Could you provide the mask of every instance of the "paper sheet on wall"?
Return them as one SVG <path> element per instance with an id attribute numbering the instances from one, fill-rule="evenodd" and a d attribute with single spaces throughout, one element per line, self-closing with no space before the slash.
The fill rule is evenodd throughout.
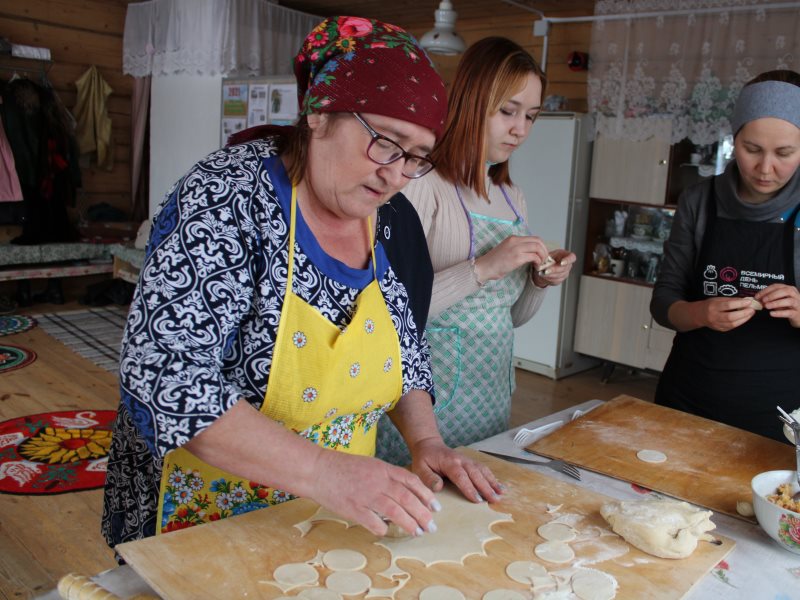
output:
<path id="1" fill-rule="evenodd" d="M 298 113 L 297 94 L 297 88 L 296 84 L 271 84 L 269 94 L 269 119 L 270 123 L 282 124 L 287 122 L 292 124 L 297 117 Z"/>
<path id="2" fill-rule="evenodd" d="M 248 110 L 247 126 L 250 127 L 265 125 L 268 121 L 268 104 L 269 84 L 250 84 Z"/>

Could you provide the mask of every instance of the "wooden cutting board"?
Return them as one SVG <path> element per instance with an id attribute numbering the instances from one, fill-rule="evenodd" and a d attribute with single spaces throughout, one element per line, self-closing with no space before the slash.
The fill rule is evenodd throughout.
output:
<path id="1" fill-rule="evenodd" d="M 796 468 L 794 447 L 737 428 L 623 395 L 615 398 L 530 445 L 529 449 L 541 455 L 563 459 L 587 469 L 633 483 L 735 517 L 744 518 L 736 512 L 736 501 L 752 502 L 751 479 L 762 471 Z M 637 451 L 650 448 L 666 454 L 667 461 L 657 464 L 643 462 L 637 458 Z"/>
<path id="2" fill-rule="evenodd" d="M 318 506 L 309 500 L 299 499 L 285 504 L 208 524 L 117 546 L 118 553 L 163 597 L 172 600 L 192 600 L 230 598 L 271 599 L 281 596 L 280 590 L 259 582 L 270 578 L 275 568 L 285 563 L 307 561 L 321 551 L 344 547 L 359 551 L 369 558 L 364 572 L 372 578 L 374 587 L 387 588 L 394 585 L 376 574 L 389 567 L 390 556 L 388 550 L 374 544 L 376 538 L 360 527 L 345 528 L 341 523 L 327 522 L 316 523 L 305 538 L 293 525 L 310 517 Z M 537 528 L 555 517 L 546 512 L 547 504 L 563 504 L 559 514 L 585 515 L 579 528 L 607 527 L 598 512 L 607 497 L 468 449 L 459 450 L 490 466 L 508 488 L 503 500 L 493 505 L 496 511 L 513 514 L 514 523 L 497 523 L 492 530 L 503 538 L 488 542 L 485 547 L 487 554 L 467 557 L 462 565 L 454 563 L 435 564 L 426 568 L 419 561 L 400 559 L 397 565 L 411 574 L 411 579 L 396 596 L 397 600 L 415 599 L 423 588 L 430 585 L 444 584 L 459 588 L 469 600 L 480 600 L 485 592 L 499 587 L 524 591 L 526 587 L 505 576 L 505 567 L 515 560 L 536 560 L 532 548 L 543 541 L 536 532 Z M 619 583 L 618 599 L 680 599 L 734 548 L 733 540 L 720 537 L 721 545 L 702 542 L 689 558 L 681 560 L 659 559 L 628 546 L 618 536 L 604 536 L 572 544 L 577 560 L 596 561 L 594 567 L 613 575 Z M 551 571 L 565 567 L 538 561 Z M 323 568 L 318 568 L 322 582 L 329 572 Z"/>

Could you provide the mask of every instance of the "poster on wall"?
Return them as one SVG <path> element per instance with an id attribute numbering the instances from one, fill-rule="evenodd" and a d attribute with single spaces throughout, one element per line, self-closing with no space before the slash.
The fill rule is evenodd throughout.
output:
<path id="1" fill-rule="evenodd" d="M 251 84 L 249 91 L 248 116 L 247 121 L 247 126 L 250 127 L 258 126 L 267 124 L 268 116 L 268 104 L 269 84 Z"/>
<path id="2" fill-rule="evenodd" d="M 247 119 L 243 117 L 227 117 L 222 119 L 221 147 L 224 147 L 227 143 L 228 137 L 233 134 L 243 130 L 247 128 Z"/>
<path id="3" fill-rule="evenodd" d="M 296 120 L 298 112 L 297 97 L 297 88 L 296 84 L 285 84 L 275 83 L 270 86 L 269 99 L 269 119 L 271 123 L 282 125 L 291 125 Z"/>
<path id="4" fill-rule="evenodd" d="M 222 115 L 221 138 L 221 146 L 225 146 L 230 135 L 247 128 L 248 106 L 248 84 L 239 82 L 224 82 L 222 88 Z"/>

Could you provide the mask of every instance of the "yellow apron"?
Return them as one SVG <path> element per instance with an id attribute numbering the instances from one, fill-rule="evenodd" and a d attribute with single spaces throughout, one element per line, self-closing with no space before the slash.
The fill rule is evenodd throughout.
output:
<path id="1" fill-rule="evenodd" d="M 287 286 L 277 333 L 266 393 L 260 412 L 317 445 L 353 454 L 374 455 L 377 425 L 381 416 L 395 405 L 402 393 L 402 370 L 399 339 L 376 278 L 358 295 L 354 314 L 347 327 L 341 330 L 292 291 L 296 209 L 296 191 L 293 187 L 291 200 Z M 291 494 L 250 481 L 211 466 L 181 447 L 166 453 L 163 466 L 159 500 L 157 532 L 163 533 L 266 507 L 292 499 Z M 376 264 L 373 248 L 372 266 L 375 276 Z"/>

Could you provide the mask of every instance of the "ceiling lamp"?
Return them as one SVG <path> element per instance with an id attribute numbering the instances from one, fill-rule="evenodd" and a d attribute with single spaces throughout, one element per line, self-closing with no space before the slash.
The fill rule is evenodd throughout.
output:
<path id="1" fill-rule="evenodd" d="M 459 54 L 465 50 L 466 46 L 465 42 L 454 30 L 457 13 L 453 9 L 452 3 L 448 0 L 442 0 L 438 8 L 435 12 L 435 19 L 434 28 L 423 35 L 420 41 L 421 46 L 427 51 L 434 54 L 451 55 Z"/>

